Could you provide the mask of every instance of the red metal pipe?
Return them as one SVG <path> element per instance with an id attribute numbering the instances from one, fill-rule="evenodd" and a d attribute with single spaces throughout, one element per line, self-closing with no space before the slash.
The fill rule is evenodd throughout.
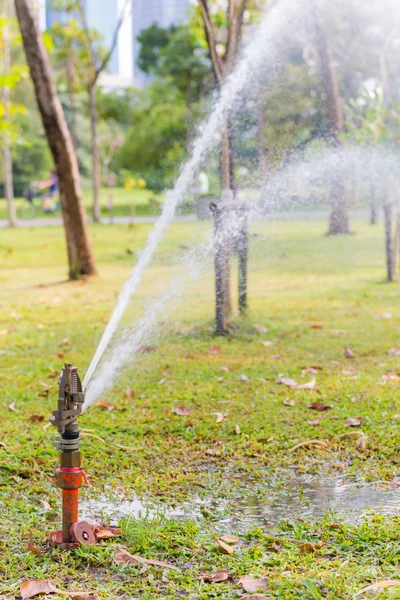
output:
<path id="1" fill-rule="evenodd" d="M 81 467 L 61 467 L 57 469 L 55 474 L 58 485 L 62 490 L 62 535 L 64 543 L 72 543 L 71 532 L 71 526 L 78 522 L 78 491 L 82 484 L 83 475 Z"/>

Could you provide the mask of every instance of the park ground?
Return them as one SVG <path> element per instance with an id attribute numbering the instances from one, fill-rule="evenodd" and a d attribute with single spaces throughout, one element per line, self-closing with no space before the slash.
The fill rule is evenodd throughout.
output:
<path id="1" fill-rule="evenodd" d="M 111 189 L 102 187 L 100 191 L 101 214 L 104 219 L 110 216 L 109 205 L 109 198 L 112 197 L 112 204 L 113 208 L 112 213 L 114 217 L 129 217 L 133 214 L 137 216 L 156 216 L 160 211 L 160 206 L 163 201 L 164 194 L 156 194 L 150 190 L 135 188 L 131 190 L 127 190 L 123 188 L 113 188 Z M 33 212 L 28 203 L 23 197 L 17 197 L 15 200 L 16 213 L 19 220 L 24 220 L 33 218 Z M 44 214 L 41 208 L 40 202 L 40 198 L 35 198 L 35 218 L 51 218 L 55 215 L 49 214 Z M 90 212 L 92 199 L 90 189 L 84 188 L 83 193 L 84 202 L 89 214 Z M 5 199 L 0 198 L 0 220 L 7 220 L 7 205 Z"/>
<path id="2" fill-rule="evenodd" d="M 84 374 L 120 291 L 152 226 L 90 226 L 99 271 L 97 279 L 67 283 L 63 233 L 60 228 L 3 230 L 0 239 L 0 391 L 0 598 L 18 598 L 20 584 L 27 579 L 51 579 L 63 590 L 87 589 L 105 598 L 234 599 L 244 591 L 238 580 L 245 575 L 269 578 L 265 597 L 290 599 L 355 598 L 358 591 L 372 583 L 399 579 L 399 517 L 370 516 L 349 526 L 332 513 L 314 523 L 293 514 L 276 526 L 245 527 L 239 520 L 221 521 L 218 499 L 241 497 L 253 489 L 265 497 L 268 484 L 292 478 L 294 473 L 347 478 L 363 477 L 375 485 L 389 490 L 398 476 L 400 349 L 400 284 L 385 284 L 383 226 L 371 227 L 361 220 L 353 223 L 354 236 L 327 238 L 322 221 L 283 222 L 252 227 L 248 317 L 235 320 L 229 336 L 220 339 L 213 336 L 213 283 L 210 267 L 201 279 L 192 279 L 180 306 L 173 310 L 155 349 L 139 357 L 140 369 L 133 364 L 103 398 L 115 408 L 93 407 L 82 417 L 84 466 L 91 480 L 90 496 L 115 488 L 123 495 L 153 501 L 161 507 L 178 506 L 196 496 L 218 500 L 198 518 L 165 518 L 152 514 L 121 521 L 122 537 L 68 553 L 47 547 L 45 535 L 59 524 L 59 494 L 52 478 L 58 455 L 52 445 L 55 433 L 45 424 L 57 402 L 57 376 L 65 360 L 75 363 Z M 134 300 L 133 318 L 141 312 L 148 296 L 158 297 L 191 240 L 209 235 L 209 224 L 173 223 Z M 121 545 L 133 554 L 172 563 L 178 570 L 150 566 L 141 574 L 137 567 L 116 565 L 112 559 Z M 239 539 L 232 555 L 221 553 L 213 535 L 237 535 Z M 304 384 L 316 377 L 314 389 L 294 389 L 277 381 L 283 376 Z M 223 569 L 229 571 L 229 579 L 215 584 L 200 575 Z M 365 593 L 377 598 L 400 598 L 399 587 Z M 174 408 L 191 407 L 192 413 L 181 416 L 171 412 Z M 322 412 L 308 408 L 316 402 L 333 408 Z"/>

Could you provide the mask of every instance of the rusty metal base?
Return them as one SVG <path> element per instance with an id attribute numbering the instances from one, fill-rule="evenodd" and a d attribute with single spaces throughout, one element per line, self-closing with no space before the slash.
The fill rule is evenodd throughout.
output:
<path id="1" fill-rule="evenodd" d="M 63 538 L 63 530 L 52 532 L 49 537 L 53 544 L 63 550 L 70 550 L 78 548 L 82 545 L 95 545 L 98 541 L 97 536 L 90 524 L 84 521 L 80 521 L 72 525 L 70 530 L 71 536 L 71 542 L 65 542 Z"/>

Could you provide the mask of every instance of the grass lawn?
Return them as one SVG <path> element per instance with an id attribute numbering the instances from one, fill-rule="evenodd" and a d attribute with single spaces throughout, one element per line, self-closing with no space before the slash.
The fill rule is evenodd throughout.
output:
<path id="1" fill-rule="evenodd" d="M 158 213 L 159 209 L 157 204 L 162 204 L 164 194 L 158 195 L 149 190 L 136 189 L 129 191 L 122 188 L 114 188 L 110 191 L 108 188 L 102 188 L 100 194 L 100 201 L 103 218 L 109 217 L 108 205 L 110 194 L 113 199 L 113 210 L 114 216 L 130 216 L 133 203 L 136 216 L 153 216 Z M 16 198 L 15 202 L 16 206 L 17 216 L 20 219 L 33 218 L 28 204 L 26 200 L 22 198 Z M 89 215 L 92 202 L 91 189 L 84 189 L 83 193 L 84 197 L 84 201 Z M 0 219 L 7 219 L 7 207 L 5 199 L 0 198 Z M 51 217 L 55 215 L 47 215 L 42 212 L 39 199 L 36 199 L 36 218 Z M 151 198 L 156 201 L 150 201 Z"/>
<path id="2" fill-rule="evenodd" d="M 133 362 L 105 398 L 115 407 L 112 413 L 96 405 L 79 420 L 84 431 L 82 446 L 84 465 L 93 486 L 81 494 L 93 496 L 115 488 L 123 495 L 155 500 L 161 507 L 178 506 L 194 497 L 223 499 L 224 505 L 251 492 L 264 498 L 272 481 L 277 485 L 294 474 L 319 474 L 353 481 L 360 474 L 377 485 L 389 487 L 398 473 L 400 356 L 393 350 L 400 347 L 400 285 L 384 283 L 384 247 L 382 225 L 373 228 L 362 222 L 353 223 L 354 236 L 327 238 L 322 221 L 304 221 L 252 226 L 249 289 L 250 315 L 236 321 L 232 334 L 222 340 L 212 337 L 213 287 L 211 267 L 206 266 L 203 278 L 192 278 L 181 303 L 171 311 L 156 350 L 141 357 L 141 369 Z M 60 589 L 95 591 L 102 598 L 235 599 L 242 590 L 240 576 L 268 577 L 266 597 L 287 599 L 354 598 L 357 590 L 377 581 L 399 578 L 399 517 L 372 516 L 353 525 L 344 525 L 332 513 L 314 524 L 300 517 L 273 528 L 261 523 L 248 529 L 241 521 L 226 523 L 217 503 L 210 503 L 200 519 L 168 519 L 152 515 L 122 521 L 122 537 L 68 553 L 49 549 L 44 541 L 47 533 L 58 527 L 60 494 L 52 478 L 58 455 L 52 447 L 55 432 L 45 425 L 57 401 L 57 376 L 65 360 L 75 363 L 84 375 L 121 288 L 152 226 L 144 225 L 134 227 L 90 226 L 100 275 L 91 281 L 66 283 L 64 236 L 60 228 L 2 231 L 0 239 L 0 358 L 1 362 L 0 519 L 0 597 L 17 598 L 22 580 L 52 578 Z M 209 235 L 207 223 L 174 223 L 134 299 L 131 317 L 136 319 L 150 296 L 158 298 L 174 271 L 181 272 L 179 256 L 194 238 Z M 115 549 L 122 545 L 133 554 L 174 564 L 179 570 L 151 567 L 139 575 L 139 568 L 113 564 Z M 220 553 L 213 534 L 237 534 L 240 539 L 232 555 Z M 315 389 L 293 389 L 277 381 L 281 375 L 303 384 L 316 377 Z M 227 569 L 231 578 L 220 583 L 205 582 L 201 574 Z M 374 598 L 400 598 L 400 587 L 371 592 Z M 171 413 L 178 405 L 194 409 L 187 417 Z M 308 408 L 314 401 L 333 408 L 322 412 Z M 356 427 L 345 426 L 347 419 L 362 419 Z"/>

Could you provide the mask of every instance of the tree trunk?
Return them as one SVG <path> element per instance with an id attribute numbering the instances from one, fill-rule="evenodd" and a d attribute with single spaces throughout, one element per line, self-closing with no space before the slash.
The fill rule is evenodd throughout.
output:
<path id="1" fill-rule="evenodd" d="M 238 221 L 239 219 L 238 228 L 238 267 L 239 299 L 239 310 L 241 314 L 246 314 L 248 306 L 247 301 L 247 284 L 248 262 L 248 218 L 246 208 L 243 204 L 238 210 Z"/>
<path id="2" fill-rule="evenodd" d="M 221 176 L 222 182 L 222 198 L 228 189 L 233 193 L 234 182 L 233 181 L 233 166 L 231 142 L 230 127 L 228 120 L 225 121 L 221 144 L 221 166 L 222 172 Z M 226 319 L 231 315 L 232 311 L 231 282 L 231 269 L 232 241 L 231 236 L 224 236 L 223 245 L 221 250 L 223 266 L 222 273 L 223 299 L 223 303 Z M 223 211 L 221 219 L 228 219 L 231 213 Z M 224 223 L 224 228 L 229 227 L 229 223 Z"/>
<path id="3" fill-rule="evenodd" d="M 76 116 L 77 112 L 75 100 L 75 92 L 73 78 L 73 68 L 70 60 L 66 66 L 68 92 L 70 113 L 71 115 L 70 122 L 70 126 L 71 134 L 75 151 L 77 151 L 78 147 L 77 124 Z"/>
<path id="4" fill-rule="evenodd" d="M 395 272 L 394 255 L 393 241 L 392 230 L 392 206 L 390 202 L 386 201 L 384 205 L 385 236 L 386 246 L 387 279 L 391 283 L 394 279 L 394 270 Z"/>
<path id="5" fill-rule="evenodd" d="M 373 225 L 377 224 L 377 200 L 375 180 L 374 157 L 371 157 L 369 167 L 369 176 L 370 198 L 370 224 Z"/>
<path id="6" fill-rule="evenodd" d="M 10 146 L 10 134 L 7 128 L 10 124 L 10 89 L 6 84 L 3 89 L 4 116 L 3 117 L 6 127 L 4 128 L 3 145 L 4 173 L 4 188 L 7 201 L 9 224 L 10 227 L 15 227 L 17 223 L 14 200 L 13 173 L 13 168 L 11 151 Z M 10 47 L 10 32 L 7 20 L 11 17 L 10 0 L 3 0 L 3 15 L 7 21 L 3 25 L 3 39 L 4 75 L 9 75 L 10 71 L 11 48 Z"/>
<path id="7" fill-rule="evenodd" d="M 93 198 L 92 211 L 93 221 L 98 223 L 101 219 L 101 213 L 99 201 L 100 181 L 100 163 L 99 152 L 98 129 L 98 116 L 95 93 L 96 93 L 96 89 L 94 85 L 89 86 L 89 100 L 90 110 L 91 132 L 92 167 L 92 192 Z"/>
<path id="8" fill-rule="evenodd" d="M 343 113 L 336 67 L 328 42 L 322 18 L 316 5 L 314 5 L 314 19 L 316 34 L 317 47 L 320 65 L 320 73 L 322 85 L 326 98 L 326 103 L 328 127 L 328 133 L 332 147 L 337 149 L 337 159 L 339 167 L 341 159 L 340 154 L 341 148 L 341 144 L 338 137 L 343 128 Z M 333 235 L 350 233 L 348 218 L 347 205 L 345 194 L 345 190 L 339 168 L 338 170 L 339 174 L 334 181 L 331 192 L 331 211 L 329 227 L 329 234 Z"/>
<path id="9" fill-rule="evenodd" d="M 264 108 L 261 96 L 258 99 L 258 149 L 259 161 L 260 181 L 260 185 L 262 194 L 264 194 L 266 188 L 267 182 L 267 151 L 265 141 L 265 117 Z"/>
<path id="10" fill-rule="evenodd" d="M 211 208 L 213 214 L 214 226 L 214 250 L 215 272 L 216 315 L 216 324 L 215 335 L 222 336 L 226 334 L 226 315 L 224 299 L 225 290 L 224 281 L 224 271 L 226 267 L 224 252 L 224 235 L 223 231 L 224 227 L 224 219 L 223 210 L 214 203 Z"/>
<path id="11" fill-rule="evenodd" d="M 70 133 L 68 129 L 60 101 L 57 94 L 48 56 L 38 26 L 34 0 L 15 0 L 15 4 L 28 63 L 45 132 L 56 167 L 60 190 L 60 198 L 65 229 L 69 266 L 69 275 L 71 279 L 77 279 L 81 275 L 92 275 L 96 273 L 96 268 L 86 221 L 86 213 L 84 208 L 77 161 Z"/>

